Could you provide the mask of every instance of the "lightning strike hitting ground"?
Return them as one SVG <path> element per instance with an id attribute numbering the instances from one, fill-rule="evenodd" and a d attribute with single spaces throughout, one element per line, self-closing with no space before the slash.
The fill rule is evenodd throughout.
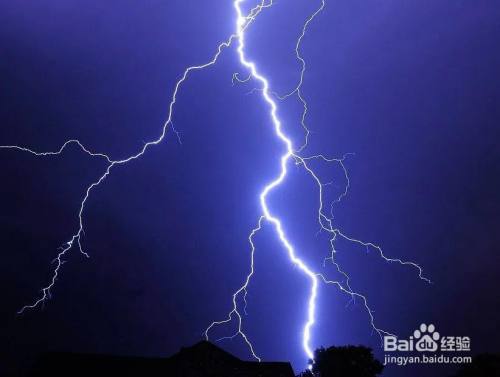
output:
<path id="1" fill-rule="evenodd" d="M 232 296 L 233 307 L 224 320 L 213 322 L 205 331 L 205 336 L 208 340 L 210 331 L 217 326 L 237 321 L 237 331 L 232 335 L 218 340 L 240 336 L 248 346 L 251 354 L 255 359 L 260 360 L 249 338 L 243 330 L 243 318 L 237 301 L 241 297 L 244 303 L 243 311 L 246 315 L 248 286 L 254 273 L 255 244 L 254 237 L 267 222 L 272 225 L 290 260 L 310 280 L 310 292 L 308 300 L 307 317 L 303 326 L 302 343 L 305 355 L 308 359 L 313 360 L 313 349 L 311 343 L 311 331 L 315 322 L 316 310 L 316 300 L 320 283 L 334 286 L 354 299 L 360 299 L 365 307 L 372 327 L 381 336 L 389 333 L 376 327 L 374 318 L 365 296 L 351 289 L 349 276 L 335 260 L 335 241 L 340 238 L 363 247 L 376 250 L 383 260 L 415 268 L 420 279 L 430 282 L 423 274 L 422 268 L 418 264 L 386 257 L 380 247 L 372 243 L 362 241 L 346 235 L 333 225 L 333 206 L 347 195 L 350 183 L 344 163 L 348 153 L 341 158 L 329 158 L 322 155 L 303 156 L 302 152 L 307 148 L 310 132 L 306 124 L 308 108 L 305 98 L 301 90 L 306 70 L 306 62 L 300 52 L 301 44 L 311 23 L 325 8 L 325 0 L 321 1 L 320 5 L 305 21 L 295 47 L 295 55 L 301 66 L 299 80 L 292 91 L 285 95 L 279 96 L 270 90 L 268 80 L 259 71 L 255 63 L 247 57 L 245 49 L 245 32 L 263 10 L 272 6 L 272 0 L 268 2 L 263 0 L 245 15 L 241 7 L 247 0 L 234 0 L 233 4 L 236 14 L 236 31 L 225 41 L 219 44 L 212 59 L 204 64 L 188 67 L 175 85 L 169 107 L 167 118 L 157 138 L 144 144 L 139 151 L 123 159 L 112 159 L 109 155 L 92 151 L 77 140 L 68 140 L 55 152 L 39 152 L 27 147 L 12 145 L 0 146 L 0 149 L 9 149 L 29 153 L 37 157 L 61 156 L 69 145 L 75 145 L 91 157 L 103 159 L 107 164 L 103 174 L 95 181 L 87 187 L 78 212 L 79 225 L 74 234 L 65 242 L 54 260 L 55 264 L 51 280 L 41 291 L 41 296 L 32 303 L 24 306 L 19 310 L 20 314 L 45 302 L 49 298 L 64 263 L 64 256 L 76 245 L 84 256 L 89 257 L 82 247 L 81 238 L 84 232 L 83 217 L 87 201 L 95 189 L 103 183 L 114 167 L 122 166 L 133 160 L 140 158 L 149 148 L 162 142 L 169 128 L 180 138 L 172 123 L 173 113 L 180 88 L 192 72 L 202 70 L 215 64 L 223 50 L 237 41 L 237 52 L 241 66 L 249 72 L 247 78 L 241 80 L 238 74 L 233 75 L 232 82 L 244 83 L 255 80 L 260 86 L 258 90 L 266 104 L 276 137 L 285 145 L 287 151 L 279 157 L 280 171 L 277 177 L 265 185 L 259 197 L 262 214 L 248 238 L 251 247 L 250 258 L 250 270 L 243 284 Z M 324 266 L 328 260 L 345 280 L 330 280 L 325 275 L 314 270 L 298 257 L 295 249 L 288 239 L 280 219 L 269 210 L 268 197 L 271 192 L 285 182 L 290 162 L 303 167 L 317 185 L 318 191 L 318 222 L 320 230 L 330 235 L 330 255 L 324 259 Z M 304 142 L 299 148 L 295 149 L 291 140 L 284 131 L 278 115 L 277 100 L 285 100 L 296 95 L 303 108 L 300 124 L 305 132 Z M 343 171 L 346 183 L 344 191 L 331 203 L 328 214 L 325 210 L 324 188 L 330 183 L 323 183 L 308 163 L 314 160 L 338 164 Z"/>
<path id="2" fill-rule="evenodd" d="M 226 319 L 212 322 L 205 332 L 205 337 L 209 339 L 209 332 L 216 326 L 230 323 L 235 316 L 237 320 L 237 332 L 231 336 L 218 339 L 231 339 L 240 335 L 248 346 L 253 357 L 260 361 L 254 350 L 254 347 L 242 329 L 242 316 L 238 308 L 237 297 L 243 293 L 244 309 L 245 314 L 247 305 L 246 298 L 248 286 L 254 273 L 254 262 L 255 246 L 253 240 L 254 235 L 261 229 L 263 218 L 274 226 L 277 235 L 288 255 L 291 262 L 297 266 L 310 280 L 310 294 L 308 302 L 307 319 L 303 327 L 302 346 L 307 357 L 312 361 L 314 356 L 310 342 L 311 336 L 311 329 L 315 322 L 316 302 L 319 281 L 337 286 L 339 290 L 351 296 L 353 300 L 357 297 L 361 299 L 368 313 L 372 327 L 382 339 L 383 334 L 391 334 L 375 326 L 373 312 L 369 306 L 365 296 L 352 290 L 349 283 L 349 276 L 341 268 L 334 258 L 335 251 L 335 240 L 339 237 L 354 243 L 367 247 L 375 248 L 386 262 L 395 262 L 416 268 L 421 279 L 430 282 L 423 274 L 421 267 L 414 263 L 385 257 L 379 246 L 349 237 L 333 226 L 333 205 L 341 201 L 347 194 L 350 183 L 344 162 L 347 155 L 340 159 L 336 158 L 328 158 L 322 155 L 317 155 L 306 157 L 301 157 L 301 152 L 307 147 L 310 133 L 305 123 L 308 109 L 307 103 L 301 91 L 307 64 L 300 53 L 300 47 L 309 25 L 323 10 L 325 6 L 325 0 L 321 1 L 320 6 L 308 17 L 303 26 L 302 31 L 297 41 L 295 51 L 297 60 L 301 62 L 301 68 L 299 82 L 292 91 L 283 96 L 279 96 L 270 90 L 268 80 L 259 73 L 255 62 L 248 60 L 245 51 L 245 38 L 246 22 L 241 7 L 245 0 L 235 0 L 234 5 L 238 17 L 236 23 L 238 42 L 237 50 L 241 64 L 251 73 L 242 80 L 237 73 L 233 74 L 232 82 L 246 83 L 253 79 L 261 85 L 255 90 L 260 92 L 269 109 L 269 113 L 276 135 L 286 146 L 286 153 L 280 157 L 281 170 L 279 176 L 265 186 L 260 195 L 260 202 L 263 215 L 258 222 L 258 226 L 251 231 L 249 238 L 251 249 L 251 267 L 243 285 L 234 293 L 232 300 L 233 306 Z M 269 193 L 282 184 L 287 176 L 287 166 L 292 160 L 298 165 L 302 165 L 317 184 L 319 195 L 318 222 L 321 230 L 330 233 L 331 255 L 325 260 L 330 260 L 337 270 L 345 279 L 345 285 L 338 281 L 330 280 L 320 273 L 314 271 L 297 256 L 294 248 L 287 237 L 280 220 L 270 212 L 267 200 Z M 312 168 L 308 165 L 308 161 L 318 159 L 329 163 L 334 162 L 340 165 L 344 173 L 346 181 L 345 190 L 331 205 L 329 215 L 325 214 L 323 188 L 328 184 L 322 182 Z M 277 114 L 277 104 L 273 97 L 283 100 L 292 96 L 296 94 L 303 107 L 301 119 L 301 124 L 305 132 L 304 142 L 298 149 L 294 149 L 291 139 L 284 133 L 281 122 Z M 272 6 L 272 2 L 267 5 Z"/>

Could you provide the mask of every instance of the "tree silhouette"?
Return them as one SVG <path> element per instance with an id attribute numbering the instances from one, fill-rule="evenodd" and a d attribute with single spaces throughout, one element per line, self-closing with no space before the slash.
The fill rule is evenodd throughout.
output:
<path id="1" fill-rule="evenodd" d="M 299 376 L 304 377 L 310 377 L 314 376 L 321 377 L 374 377 L 381 373 L 384 367 L 378 360 L 374 358 L 371 348 L 363 346 L 354 346 L 350 345 L 338 347 L 333 346 L 326 349 L 322 347 L 316 350 L 314 354 L 314 362 L 312 366 L 312 371 L 305 371 Z"/>

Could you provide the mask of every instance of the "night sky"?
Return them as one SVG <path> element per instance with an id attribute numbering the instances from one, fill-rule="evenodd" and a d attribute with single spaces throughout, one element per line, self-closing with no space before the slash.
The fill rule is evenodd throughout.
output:
<path id="1" fill-rule="evenodd" d="M 350 274 L 352 288 L 367 296 L 379 327 L 407 338 L 420 323 L 434 323 L 441 334 L 471 337 L 472 353 L 499 351 L 500 327 L 500 199 L 500 5 L 498 1 L 422 0 L 332 0 L 311 26 L 301 49 L 308 65 L 303 90 L 309 104 L 308 124 L 312 133 L 307 153 L 339 156 L 351 152 L 346 162 L 352 184 L 348 195 L 335 209 L 335 224 L 349 235 L 381 245 L 386 255 L 420 263 L 433 284 L 422 282 L 411 268 L 383 262 L 373 250 L 338 241 L 338 260 Z M 57 250 L 78 228 L 77 212 L 86 187 L 104 173 L 105 164 L 70 146 L 62 156 L 37 158 L 22 152 L 0 150 L 0 286 L 0 373 L 24 368 L 41 352 L 51 350 L 163 357 L 202 339 L 203 330 L 214 320 L 223 319 L 231 308 L 231 294 L 241 285 L 249 267 L 248 235 L 260 215 L 258 193 L 278 172 L 283 147 L 274 136 L 267 111 L 258 92 L 248 94 L 257 83 L 231 85 L 232 72 L 247 73 L 239 66 L 234 49 L 227 49 L 213 68 L 193 73 L 179 93 L 173 120 L 183 144 L 169 131 L 163 143 L 149 150 L 141 159 L 116 169 L 89 198 L 84 215 L 85 236 L 81 240 L 90 260 L 74 249 L 68 255 L 50 299 L 44 306 L 18 316 L 16 311 L 33 301 L 50 279 Z M 235 16 L 231 1 L 108 1 L 53 0 L 42 2 L 0 2 L 0 145 L 24 145 L 41 151 L 56 150 L 68 139 L 77 138 L 88 147 L 119 159 L 129 156 L 160 134 L 175 83 L 187 66 L 208 62 L 219 43 L 233 32 Z M 301 345 L 301 329 L 306 316 L 309 281 L 289 261 L 270 226 L 266 226 L 256 239 L 256 274 L 250 286 L 244 327 L 263 360 L 290 360 L 297 373 L 307 365 Z M 272 90 L 282 94 L 293 89 L 301 71 L 293 50 L 304 20 L 319 5 L 318 1 L 278 0 L 248 29 L 248 54 L 269 79 Z M 304 171 L 291 164 L 287 184 L 271 195 L 272 209 L 283 218 L 283 224 L 299 255 L 315 268 L 334 278 L 334 266 L 321 264 L 328 253 L 328 238 L 317 234 L 317 193 Z M 380 339 L 372 330 L 362 304 L 322 284 L 319 291 L 317 323 L 313 330 L 312 346 L 360 344 L 371 346 L 381 358 Z M 279 104 L 279 114 L 288 133 L 300 144 L 300 103 L 291 98 Z M 445 376 L 450 368 L 433 366 L 393 367 L 387 367 L 384 376 Z M 341 194 L 345 182 L 338 166 L 318 166 L 332 197 Z M 220 342 L 219 346 L 247 360 L 250 356 L 241 339 Z M 235 327 L 218 327 L 212 338 L 231 335 Z"/>

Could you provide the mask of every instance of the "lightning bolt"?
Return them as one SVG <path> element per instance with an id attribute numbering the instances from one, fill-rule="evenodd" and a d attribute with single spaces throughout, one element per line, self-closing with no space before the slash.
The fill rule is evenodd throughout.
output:
<path id="1" fill-rule="evenodd" d="M 212 322 L 205 331 L 205 337 L 209 340 L 209 333 L 214 327 L 231 323 L 235 317 L 237 321 L 237 331 L 231 336 L 221 338 L 217 340 L 230 339 L 241 336 L 247 345 L 253 357 L 259 361 L 262 359 L 255 353 L 253 345 L 243 330 L 242 317 L 238 307 L 238 296 L 243 296 L 245 314 L 247 305 L 246 298 L 250 281 L 254 273 L 255 246 L 253 239 L 256 233 L 261 230 L 263 219 L 272 225 L 283 247 L 286 251 L 290 261 L 310 279 L 310 291 L 308 302 L 307 319 L 303 326 L 302 339 L 302 346 L 305 354 L 312 363 L 314 356 L 311 344 L 311 330 L 315 322 L 316 304 L 319 282 L 335 286 L 342 292 L 350 295 L 352 300 L 356 298 L 361 299 L 370 319 L 373 330 L 377 332 L 381 339 L 384 334 L 392 334 L 375 326 L 373 311 L 368 304 L 366 296 L 352 290 L 349 282 L 350 278 L 335 260 L 335 242 L 339 237 L 353 243 L 377 250 L 381 258 L 387 262 L 396 262 L 402 265 L 413 267 L 417 269 L 419 278 L 430 283 L 429 279 L 423 276 L 423 270 L 417 263 L 386 257 L 380 247 L 372 243 L 359 240 L 346 235 L 333 225 L 333 206 L 346 196 L 350 185 L 350 181 L 344 162 L 348 154 L 340 158 L 329 158 L 321 154 L 305 157 L 301 156 L 301 152 L 308 146 L 310 131 L 306 124 L 308 106 L 301 90 L 306 70 L 306 62 L 300 51 L 301 44 L 312 21 L 324 10 L 326 3 L 322 0 L 319 7 L 307 18 L 295 46 L 295 55 L 301 66 L 299 81 L 292 91 L 282 96 L 270 91 L 269 82 L 259 71 L 255 62 L 248 59 L 245 52 L 245 33 L 247 20 L 243 16 L 242 5 L 246 0 L 235 0 L 233 4 L 237 14 L 236 31 L 238 42 L 237 51 L 241 65 L 247 69 L 250 74 L 242 80 L 237 73 L 233 74 L 232 82 L 246 83 L 253 79 L 260 84 L 260 88 L 254 88 L 250 93 L 258 91 L 267 105 L 276 136 L 286 147 L 286 152 L 280 158 L 280 174 L 265 186 L 259 196 L 262 215 L 259 219 L 257 228 L 252 229 L 248 239 L 251 246 L 251 257 L 250 270 L 242 286 L 233 294 L 232 301 L 233 306 L 225 319 Z M 287 167 L 290 162 L 294 162 L 304 168 L 317 185 L 319 194 L 318 221 L 321 231 L 327 232 L 330 236 L 330 255 L 325 261 L 330 260 L 337 270 L 345 279 L 344 284 L 337 280 L 330 280 L 321 273 L 315 271 L 298 257 L 294 247 L 286 236 L 281 220 L 270 211 L 267 200 L 270 193 L 285 181 L 288 171 Z M 345 190 L 330 204 L 330 213 L 326 213 L 324 207 L 324 188 L 329 183 L 323 183 L 315 172 L 307 163 L 312 160 L 321 160 L 328 163 L 338 163 L 342 168 L 346 181 Z M 302 105 L 301 125 L 305 132 L 304 142 L 298 149 L 294 148 L 292 141 L 283 130 L 282 123 L 278 116 L 278 106 L 273 96 L 280 100 L 284 100 L 294 95 L 297 96 Z"/>
<path id="2" fill-rule="evenodd" d="M 107 177 L 111 172 L 113 168 L 124 165 L 143 156 L 148 149 L 161 143 L 164 139 L 169 128 L 172 129 L 180 141 L 180 137 L 173 126 L 172 120 L 178 93 L 182 85 L 188 78 L 192 72 L 202 70 L 214 65 L 224 49 L 230 47 L 233 42 L 237 37 L 237 34 L 232 34 L 227 40 L 219 44 L 213 57 L 207 62 L 203 64 L 191 66 L 186 68 L 179 80 L 176 82 L 168 109 L 168 116 L 164 123 L 159 136 L 155 139 L 144 144 L 142 148 L 137 152 L 123 159 L 113 159 L 107 154 L 92 151 L 86 147 L 77 139 L 68 140 L 56 151 L 41 152 L 27 147 L 12 145 L 0 145 L 0 149 L 20 151 L 28 153 L 36 157 L 50 157 L 62 155 L 69 146 L 74 144 L 89 156 L 104 159 L 107 164 L 104 173 L 95 181 L 86 188 L 85 194 L 80 203 L 80 208 L 78 214 L 79 226 L 73 235 L 59 248 L 59 252 L 53 262 L 55 265 L 50 283 L 41 289 L 41 296 L 32 303 L 24 306 L 17 313 L 22 314 L 25 310 L 35 308 L 46 301 L 51 295 L 51 290 L 54 286 L 59 275 L 61 268 L 64 263 L 64 257 L 76 244 L 79 250 L 86 258 L 90 256 L 85 252 L 82 246 L 81 240 L 84 233 L 83 216 L 86 204 L 91 194 Z M 245 19 L 245 29 L 251 24 L 262 10 L 271 5 L 267 5 L 263 2 L 251 9 Z"/>
<path id="3" fill-rule="evenodd" d="M 247 345 L 252 356 L 257 360 L 261 360 L 248 336 L 243 329 L 243 316 L 239 310 L 238 300 L 241 296 L 244 303 L 243 311 L 246 314 L 248 288 L 254 273 L 255 244 L 254 237 L 267 222 L 272 226 L 291 263 L 295 265 L 310 280 L 310 291 L 308 299 L 307 316 L 302 332 L 302 344 L 305 355 L 310 361 L 314 358 L 311 342 L 311 333 L 316 317 L 316 302 L 320 283 L 336 286 L 340 291 L 350 296 L 352 300 L 360 299 L 366 309 L 372 327 L 379 335 L 390 334 L 376 326 L 372 311 L 365 296 L 351 289 L 349 276 L 341 267 L 335 258 L 335 241 L 340 238 L 363 247 L 376 250 L 381 258 L 387 262 L 393 262 L 416 269 L 420 279 L 430 282 L 423 274 L 422 268 L 416 263 L 386 257 L 381 248 L 373 243 L 359 240 L 347 235 L 333 225 L 333 206 L 346 196 L 350 185 L 349 177 L 344 163 L 349 153 L 340 158 L 332 158 L 321 155 L 306 156 L 302 155 L 308 144 L 310 132 L 306 124 L 308 108 L 307 102 L 301 90 L 306 72 L 306 62 L 300 52 L 301 44 L 311 23 L 325 9 L 325 0 L 321 1 L 320 6 L 306 19 L 296 43 L 295 54 L 301 66 L 299 81 L 289 93 L 280 96 L 270 90 L 269 81 L 259 71 L 256 64 L 247 57 L 245 49 L 245 32 L 263 10 L 272 6 L 274 2 L 262 0 L 245 15 L 241 7 L 247 0 L 234 0 L 233 4 L 236 15 L 236 31 L 226 40 L 220 43 L 211 59 L 207 63 L 187 67 L 176 83 L 168 108 L 168 115 L 157 138 L 146 143 L 135 153 L 121 159 L 114 159 L 104 153 L 92 151 L 76 139 L 68 140 L 57 151 L 41 152 L 27 147 L 14 145 L 2 145 L 0 149 L 13 150 L 28 153 L 40 158 L 61 156 L 69 146 L 75 146 L 91 157 L 103 159 L 106 165 L 103 173 L 87 187 L 78 211 L 78 228 L 60 248 L 54 261 L 55 265 L 50 282 L 41 289 L 41 294 L 33 303 L 23 306 L 18 313 L 35 308 L 44 303 L 50 297 L 68 252 L 76 246 L 82 255 L 90 257 L 81 244 L 84 231 L 83 217 L 86 204 L 92 194 L 106 179 L 116 167 L 123 166 L 143 156 L 148 149 L 161 143 L 170 128 L 180 138 L 172 123 L 177 96 L 183 84 L 193 72 L 203 70 L 215 65 L 223 50 L 232 46 L 233 42 L 237 41 L 237 52 L 241 66 L 247 70 L 248 78 L 240 79 L 238 74 L 233 75 L 232 81 L 240 83 L 254 81 L 261 85 L 258 89 L 267 107 L 276 138 L 286 147 L 286 151 L 279 159 L 280 170 L 278 175 L 265 185 L 259 196 L 259 200 L 262 213 L 255 228 L 251 230 L 248 239 L 251 247 L 250 258 L 250 268 L 242 286 L 237 289 L 232 297 L 232 309 L 224 320 L 212 322 L 204 332 L 206 339 L 214 327 L 237 321 L 237 330 L 233 335 L 219 339 L 231 339 L 239 335 Z M 288 239 L 280 219 L 270 211 L 268 203 L 269 194 L 284 183 L 291 163 L 304 168 L 318 188 L 318 217 L 319 231 L 329 233 L 330 255 L 324 259 L 324 266 L 328 260 L 343 278 L 343 281 L 329 279 L 323 274 L 314 270 L 299 258 L 294 247 Z M 285 133 L 278 115 L 278 101 L 290 98 L 296 95 L 303 108 L 300 122 L 305 132 L 304 142 L 299 148 L 295 148 L 290 137 Z M 314 160 L 329 163 L 336 163 L 342 168 L 346 182 L 344 191 L 331 203 L 328 213 L 325 207 L 325 188 L 329 183 L 323 183 L 309 164 Z"/>

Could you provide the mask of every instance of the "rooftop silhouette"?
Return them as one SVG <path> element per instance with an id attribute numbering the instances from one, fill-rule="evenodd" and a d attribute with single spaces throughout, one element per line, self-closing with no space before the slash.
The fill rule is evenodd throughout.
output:
<path id="1" fill-rule="evenodd" d="M 45 376 L 60 377 L 69 375 L 73 377 L 95 377 L 103 375 L 122 376 L 155 376 L 204 377 L 294 377 L 294 372 L 289 362 L 264 362 L 244 361 L 207 341 L 202 341 L 190 347 L 181 348 L 179 352 L 169 357 L 161 358 L 132 357 L 105 355 L 69 353 L 46 353 L 36 362 L 28 376 L 36 377 Z"/>

